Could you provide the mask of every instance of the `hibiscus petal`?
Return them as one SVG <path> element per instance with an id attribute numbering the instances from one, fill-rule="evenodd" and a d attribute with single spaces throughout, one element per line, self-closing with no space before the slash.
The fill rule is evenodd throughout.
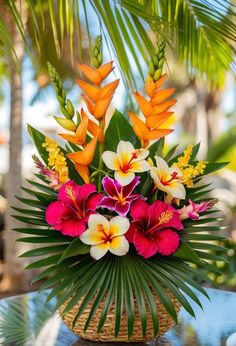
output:
<path id="1" fill-rule="evenodd" d="M 147 237 L 145 235 L 143 232 L 137 230 L 134 235 L 133 242 L 138 253 L 139 254 L 145 258 L 148 258 L 153 256 L 157 251 L 157 246 L 155 241 L 154 240 Z"/>
<path id="2" fill-rule="evenodd" d="M 121 203 L 119 201 L 117 202 L 116 202 L 115 206 L 115 210 L 117 213 L 118 214 L 122 216 L 126 216 L 129 211 L 130 207 L 130 203 L 129 202 Z"/>
<path id="3" fill-rule="evenodd" d="M 68 192 L 71 191 L 73 192 L 73 196 L 75 196 L 75 199 L 80 189 L 80 186 L 75 183 L 75 182 L 71 180 L 62 185 L 58 192 L 58 200 L 59 200 L 69 205 L 73 205 L 73 202 Z"/>
<path id="4" fill-rule="evenodd" d="M 127 185 L 122 188 L 122 193 L 124 197 L 128 197 L 133 191 L 138 184 L 139 186 L 140 180 L 140 178 L 139 177 L 135 177 L 131 183 Z"/>
<path id="5" fill-rule="evenodd" d="M 148 221 L 149 211 L 149 204 L 144 201 L 145 200 L 140 199 L 136 201 L 132 204 L 130 211 L 130 213 L 134 221 L 143 221 L 143 220 L 147 222 Z"/>
<path id="6" fill-rule="evenodd" d="M 135 173 L 131 172 L 115 171 L 115 175 L 114 173 L 115 178 L 122 186 L 126 186 L 126 185 L 130 184 L 135 177 Z"/>
<path id="7" fill-rule="evenodd" d="M 101 199 L 102 201 L 103 195 L 100 193 L 93 193 L 93 194 L 89 196 L 85 202 L 85 209 L 86 213 L 88 211 L 95 211 L 100 204 Z"/>
<path id="8" fill-rule="evenodd" d="M 124 217 L 118 216 L 114 217 L 110 220 L 110 234 L 112 237 L 125 234 L 128 231 L 130 224 L 128 219 Z"/>
<path id="9" fill-rule="evenodd" d="M 153 237 L 155 240 L 158 252 L 163 255 L 166 256 L 168 256 L 172 254 L 178 249 L 179 243 L 179 235 L 175 232 L 171 230 L 167 229 L 159 231 L 157 231 L 153 236 Z"/>
<path id="10" fill-rule="evenodd" d="M 107 195 L 111 196 L 109 197 L 117 196 L 117 193 L 120 193 L 122 187 L 121 186 L 118 181 L 115 180 L 107 176 L 105 176 L 102 181 L 103 187 Z"/>
<path id="11" fill-rule="evenodd" d="M 120 168 L 120 164 L 118 159 L 116 153 L 115 153 L 111 151 L 106 151 L 102 153 L 102 158 L 105 164 L 108 168 L 112 170 L 116 170 Z"/>
<path id="12" fill-rule="evenodd" d="M 60 230 L 61 228 L 61 223 L 63 220 L 63 219 L 68 217 L 72 215 L 73 217 L 74 213 L 73 210 L 71 208 L 60 201 L 56 201 L 51 203 L 50 203 L 46 210 L 45 217 L 46 222 L 50 225 L 55 226 L 53 227 L 57 230 Z"/>
<path id="13" fill-rule="evenodd" d="M 136 224 L 135 222 L 131 222 L 130 226 L 128 230 L 125 234 L 126 239 L 130 242 L 128 243 L 133 243 L 134 233 L 135 235 L 136 229 Z"/>
<path id="14" fill-rule="evenodd" d="M 64 220 L 61 224 L 61 228 L 60 230 L 63 235 L 74 237 L 78 237 L 79 236 L 85 231 L 86 225 L 83 219 L 80 220 L 75 218 L 69 218 L 71 219 Z"/>
<path id="15" fill-rule="evenodd" d="M 109 250 L 110 244 L 109 242 L 108 242 L 100 244 L 91 246 L 90 253 L 91 257 L 97 260 L 101 259 L 107 252 Z"/>
<path id="16" fill-rule="evenodd" d="M 77 192 L 76 197 L 76 202 L 79 206 L 82 211 L 86 202 L 86 201 L 91 194 L 96 191 L 96 186 L 93 184 L 85 184 L 81 186 L 80 187 L 76 192 Z M 94 211 L 96 209 L 95 207 Z"/>
<path id="17" fill-rule="evenodd" d="M 126 254 L 128 252 L 129 248 L 129 243 L 125 237 L 126 236 L 117 236 L 119 237 L 114 237 L 111 241 L 109 251 L 113 254 L 117 256 L 122 256 Z"/>

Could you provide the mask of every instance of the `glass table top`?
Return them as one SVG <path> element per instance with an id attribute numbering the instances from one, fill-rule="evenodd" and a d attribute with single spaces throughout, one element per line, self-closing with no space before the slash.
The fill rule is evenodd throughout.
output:
<path id="1" fill-rule="evenodd" d="M 34 292 L 0 300 L 0 345 L 7 346 L 75 346 L 105 345 L 109 346 L 109 344 L 88 342 L 73 334 L 64 324 L 57 313 L 53 313 L 55 301 L 45 304 L 48 291 L 41 292 L 43 293 Z M 179 325 L 173 328 L 161 338 L 145 344 L 146 345 L 177 346 L 236 346 L 236 341 L 226 342 L 230 335 L 236 332 L 236 293 L 223 291 L 212 289 L 207 289 L 211 302 L 201 295 L 200 297 L 203 307 L 203 311 L 195 304 L 191 302 L 194 308 L 196 319 L 193 318 L 182 308 L 179 315 Z M 123 343 L 119 343 L 119 345 L 128 345 Z M 134 345 L 145 345 L 139 343 Z"/>

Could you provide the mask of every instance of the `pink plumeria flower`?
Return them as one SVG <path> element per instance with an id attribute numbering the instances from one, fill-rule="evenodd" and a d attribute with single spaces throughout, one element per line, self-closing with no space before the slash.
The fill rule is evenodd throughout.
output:
<path id="1" fill-rule="evenodd" d="M 58 196 L 58 200 L 54 202 L 51 202 L 46 210 L 45 218 L 47 223 L 53 226 L 55 230 L 59 231 L 64 235 L 75 237 L 80 236 L 84 232 L 86 228 L 86 224 L 90 215 L 95 213 L 97 207 L 103 195 L 96 193 L 96 186 L 93 184 L 85 184 L 81 186 L 72 181 L 68 181 L 59 189 Z"/>
<path id="2" fill-rule="evenodd" d="M 126 238 L 133 243 L 138 253 L 145 258 L 151 257 L 157 253 L 167 256 L 173 254 L 178 249 L 179 243 L 179 235 L 176 231 L 182 230 L 183 226 L 179 217 L 178 211 L 168 204 L 158 200 L 151 205 L 144 201 L 145 200 L 137 199 L 131 207 L 130 214 L 133 220 L 132 220 L 130 228 L 126 235 Z"/>
<path id="3" fill-rule="evenodd" d="M 200 204 L 195 203 L 191 200 L 188 200 L 189 203 L 186 207 L 186 205 L 180 209 L 178 211 L 181 220 L 189 219 L 189 218 L 194 220 L 199 219 L 199 214 L 204 212 L 212 208 L 217 201 L 217 200 L 214 199 L 209 201 L 198 203 Z"/>
<path id="4" fill-rule="evenodd" d="M 88 228 L 80 237 L 81 241 L 86 244 L 91 246 L 90 251 L 90 255 L 96 260 L 101 259 L 108 251 L 117 256 L 123 256 L 128 252 L 129 248 L 129 244 L 127 240 L 124 235 L 128 231 L 130 224 L 128 219 L 120 216 L 113 217 L 110 221 L 106 219 L 103 215 L 99 214 L 94 214 L 89 217 L 88 224 Z"/>
<path id="5" fill-rule="evenodd" d="M 118 214 L 122 216 L 126 216 L 130 209 L 131 203 L 138 198 L 142 198 L 142 196 L 138 194 L 132 194 L 132 193 L 136 186 L 140 183 L 140 177 L 135 177 L 131 183 L 125 186 L 123 186 L 117 181 L 107 176 L 103 178 L 102 184 L 103 182 L 103 187 L 107 195 L 108 196 L 104 196 L 99 204 L 100 207 L 108 209 L 114 211 Z"/>
<path id="6" fill-rule="evenodd" d="M 152 178 L 157 189 L 158 189 L 167 193 L 169 199 L 175 198 L 180 199 L 185 199 L 186 193 L 184 186 L 181 181 L 182 173 L 177 166 L 173 165 L 174 166 L 169 167 L 166 161 L 160 157 L 156 156 L 155 155 L 156 166 L 151 166 L 150 170 L 150 174 Z"/>
<path id="7" fill-rule="evenodd" d="M 133 145 L 130 142 L 121 140 L 117 147 L 117 153 L 110 151 L 106 151 L 102 154 L 102 158 L 106 166 L 110 169 L 115 171 L 114 176 L 117 181 L 123 186 L 125 186 L 131 183 L 135 177 L 135 173 L 141 173 L 149 170 L 150 168 L 149 163 L 145 160 L 149 154 L 149 151 L 145 149 L 135 149 Z"/>

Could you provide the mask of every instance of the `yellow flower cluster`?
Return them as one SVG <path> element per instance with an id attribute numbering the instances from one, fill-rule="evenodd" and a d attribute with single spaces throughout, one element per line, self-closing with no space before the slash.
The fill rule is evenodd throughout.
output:
<path id="1" fill-rule="evenodd" d="M 182 171 L 183 175 L 181 180 L 188 188 L 192 188 L 193 186 L 193 179 L 202 174 L 203 174 L 206 165 L 204 161 L 199 161 L 196 165 L 196 166 L 189 164 L 189 160 L 190 160 L 193 148 L 192 144 L 185 149 L 183 156 L 179 157 L 176 166 Z"/>
<path id="2" fill-rule="evenodd" d="M 61 183 L 65 183 L 69 178 L 68 167 L 67 168 L 66 158 L 62 152 L 60 150 L 57 143 L 51 139 L 47 137 L 46 136 L 45 141 L 42 145 L 46 150 L 49 154 L 48 161 L 48 166 L 50 167 L 58 173 L 59 179 Z"/>

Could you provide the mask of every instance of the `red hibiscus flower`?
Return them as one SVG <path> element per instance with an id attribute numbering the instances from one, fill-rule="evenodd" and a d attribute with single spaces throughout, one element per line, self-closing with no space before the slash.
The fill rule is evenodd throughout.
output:
<path id="1" fill-rule="evenodd" d="M 161 201 L 156 201 L 151 205 L 140 199 L 139 199 L 131 206 L 130 213 L 133 219 L 129 230 L 126 235 L 128 241 L 133 243 L 138 253 L 143 257 L 148 258 L 158 253 L 166 256 L 170 255 L 176 251 L 179 245 L 179 236 L 176 230 L 182 230 L 183 226 L 180 220 L 177 210 L 168 204 Z"/>
<path id="2" fill-rule="evenodd" d="M 50 203 L 46 211 L 45 219 L 48 224 L 54 227 L 54 229 L 60 231 L 64 235 L 75 237 L 80 236 L 85 230 L 87 221 L 89 216 L 95 212 L 96 208 L 102 197 L 101 194 L 96 193 L 96 188 L 94 184 L 85 184 L 81 186 L 72 181 L 68 181 L 59 189 L 58 196 L 58 200 L 54 202 Z"/>

